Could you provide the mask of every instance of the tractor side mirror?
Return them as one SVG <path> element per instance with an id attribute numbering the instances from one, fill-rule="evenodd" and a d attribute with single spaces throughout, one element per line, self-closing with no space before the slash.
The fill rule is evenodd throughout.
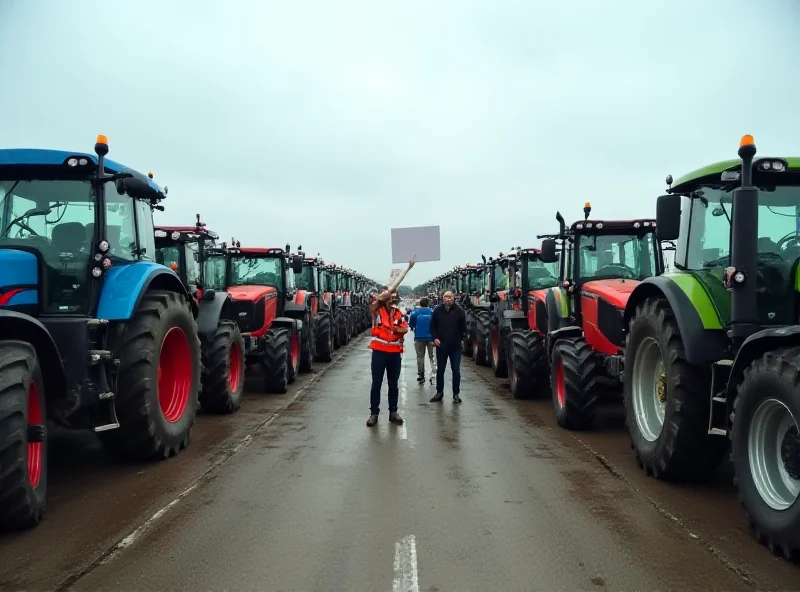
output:
<path id="1" fill-rule="evenodd" d="M 657 198 L 656 211 L 656 237 L 662 241 L 678 240 L 680 231 L 681 199 L 681 195 L 662 195 Z"/>
<path id="2" fill-rule="evenodd" d="M 146 177 L 138 173 L 132 175 L 117 179 L 115 183 L 118 195 L 122 195 L 126 194 L 135 199 L 151 199 L 157 196 L 156 190 L 151 187 Z"/>
<path id="3" fill-rule="evenodd" d="M 295 274 L 301 274 L 303 270 L 303 265 L 304 261 L 302 256 L 298 255 L 294 255 L 292 258 L 291 265 L 292 269 Z"/>
<path id="4" fill-rule="evenodd" d="M 559 260 L 557 250 L 556 239 L 544 239 L 541 245 L 540 260 L 545 263 L 554 263 Z"/>

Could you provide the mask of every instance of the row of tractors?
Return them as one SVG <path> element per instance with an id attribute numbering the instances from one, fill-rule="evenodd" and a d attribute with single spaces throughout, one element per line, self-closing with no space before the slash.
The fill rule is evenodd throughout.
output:
<path id="1" fill-rule="evenodd" d="M 558 424 L 569 430 L 591 429 L 600 404 L 618 404 L 624 411 L 634 458 L 647 474 L 658 479 L 679 481 L 705 478 L 729 455 L 734 471 L 738 494 L 756 538 L 776 554 L 795 559 L 800 552 L 800 433 L 800 158 L 757 158 L 752 136 L 742 138 L 738 158 L 711 164 L 677 179 L 667 176 L 667 193 L 657 198 L 655 219 L 603 220 L 591 218 L 591 205 L 586 203 L 583 217 L 568 226 L 559 212 L 557 233 L 540 236 L 540 248 L 517 248 L 474 265 L 459 266 L 429 282 L 428 288 L 435 299 L 445 290 L 453 291 L 468 315 L 468 334 L 461 349 L 479 365 L 490 366 L 496 378 L 508 377 L 512 397 L 550 397 Z M 673 262 L 669 272 L 664 269 L 665 251 Z"/>
<path id="2" fill-rule="evenodd" d="M 0 149 L 0 530 L 32 527 L 41 521 L 46 505 L 49 426 L 93 430 L 111 455 L 120 459 L 165 459 L 186 448 L 198 408 L 210 413 L 232 413 L 241 406 L 247 370 L 254 366 L 266 392 L 284 393 L 300 372 L 311 372 L 315 362 L 331 362 L 333 352 L 370 327 L 368 299 L 378 286 L 360 273 L 303 253 L 302 248 L 247 248 L 237 242 L 224 243 L 198 217 L 194 225 L 182 227 L 154 227 L 153 215 L 167 194 L 152 178 L 108 159 L 108 139 L 99 135 L 92 154 L 39 149 Z"/>

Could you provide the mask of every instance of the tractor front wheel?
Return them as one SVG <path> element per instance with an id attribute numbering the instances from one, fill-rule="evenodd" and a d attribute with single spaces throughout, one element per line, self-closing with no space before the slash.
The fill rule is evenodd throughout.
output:
<path id="1" fill-rule="evenodd" d="M 710 370 L 690 365 L 687 360 L 683 343 L 673 311 L 665 300 L 650 298 L 639 306 L 630 322 L 626 347 L 624 392 L 626 421 L 636 460 L 646 473 L 660 479 L 676 480 L 705 478 L 721 462 L 727 449 L 725 438 L 708 434 L 709 416 Z"/>
<path id="2" fill-rule="evenodd" d="M 115 403 L 120 428 L 99 433 L 102 442 L 111 452 L 125 459 L 168 458 L 187 446 L 199 403 L 199 393 L 201 381 L 201 347 L 194 318 L 184 297 L 174 292 L 164 291 L 151 291 L 145 294 L 135 314 L 123 329 L 118 356 L 120 362 Z"/>
<path id="3" fill-rule="evenodd" d="M 800 347 L 788 347 L 769 352 L 755 360 L 745 371 L 745 376 L 734 404 L 730 434 L 731 458 L 735 472 L 734 482 L 738 489 L 740 499 L 757 539 L 768 547 L 772 553 L 792 560 L 800 556 L 800 471 L 800 375 Z"/>
<path id="4" fill-rule="evenodd" d="M 264 371 L 265 387 L 268 392 L 282 394 L 287 392 L 289 383 L 290 351 L 290 333 L 288 328 L 272 326 L 265 336 L 264 355 Z"/>
<path id="5" fill-rule="evenodd" d="M 475 348 L 475 361 L 478 366 L 489 366 L 490 362 L 487 349 L 489 345 L 491 328 L 489 322 L 489 318 L 487 314 L 482 314 L 477 316 L 476 321 Z"/>
<path id="6" fill-rule="evenodd" d="M 541 335 L 527 329 L 513 331 L 510 336 L 506 348 L 507 364 L 510 381 L 510 388 L 512 397 L 517 399 L 533 397 L 546 390 L 549 383 L 549 374 L 544 341 Z"/>
<path id="7" fill-rule="evenodd" d="M 496 378 L 506 378 L 508 374 L 506 355 L 506 345 L 503 338 L 503 332 L 498 324 L 490 328 L 490 360 L 492 369 Z"/>
<path id="8" fill-rule="evenodd" d="M 203 358 L 203 377 L 200 404 L 204 411 L 223 414 L 235 412 L 240 407 L 244 391 L 245 373 L 244 341 L 237 323 L 230 321 L 220 321 L 215 334 L 210 342 L 203 344 L 202 352 Z"/>
<path id="9" fill-rule="evenodd" d="M 310 315 L 306 315 L 303 320 L 303 324 L 300 349 L 299 372 L 308 373 L 313 372 L 313 363 L 315 355 L 316 341 L 315 332 L 312 326 Z"/>
<path id="10" fill-rule="evenodd" d="M 0 345 L 0 457 L 3 461 L 2 468 L 3 474 L 0 492 L 0 531 L 34 527 L 41 521 L 45 510 L 47 483 L 47 427 L 45 394 L 41 371 L 35 350 L 30 344 L 17 341 L 2 341 Z"/>
<path id="11" fill-rule="evenodd" d="M 317 344 L 316 351 L 318 360 L 322 362 L 328 362 L 332 361 L 332 355 L 334 348 L 334 337 L 331 320 L 331 315 L 324 314 L 318 319 L 316 336 Z"/>
<path id="12" fill-rule="evenodd" d="M 600 375 L 592 347 L 582 338 L 557 340 L 553 350 L 551 366 L 551 381 L 553 402 L 557 421 L 561 427 L 571 430 L 589 430 L 594 423 L 599 394 L 599 385 L 597 379 Z"/>

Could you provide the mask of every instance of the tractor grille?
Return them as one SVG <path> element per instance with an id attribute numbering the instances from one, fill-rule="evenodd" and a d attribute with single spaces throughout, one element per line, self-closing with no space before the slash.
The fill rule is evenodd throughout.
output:
<path id="1" fill-rule="evenodd" d="M 264 325 L 265 315 L 265 299 L 261 298 L 257 301 L 233 301 L 233 311 L 241 332 L 246 333 L 256 331 Z"/>

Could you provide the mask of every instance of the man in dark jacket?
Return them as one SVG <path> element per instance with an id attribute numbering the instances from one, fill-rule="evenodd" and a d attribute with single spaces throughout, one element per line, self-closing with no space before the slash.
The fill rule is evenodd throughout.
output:
<path id="1" fill-rule="evenodd" d="M 452 379 L 453 403 L 460 403 L 460 377 L 461 343 L 467 332 L 465 312 L 455 302 L 454 294 L 448 290 L 443 296 L 443 302 L 434 309 L 430 324 L 430 332 L 437 350 L 437 367 L 436 394 L 429 402 L 443 401 L 444 373 L 449 359 L 451 365 Z"/>

